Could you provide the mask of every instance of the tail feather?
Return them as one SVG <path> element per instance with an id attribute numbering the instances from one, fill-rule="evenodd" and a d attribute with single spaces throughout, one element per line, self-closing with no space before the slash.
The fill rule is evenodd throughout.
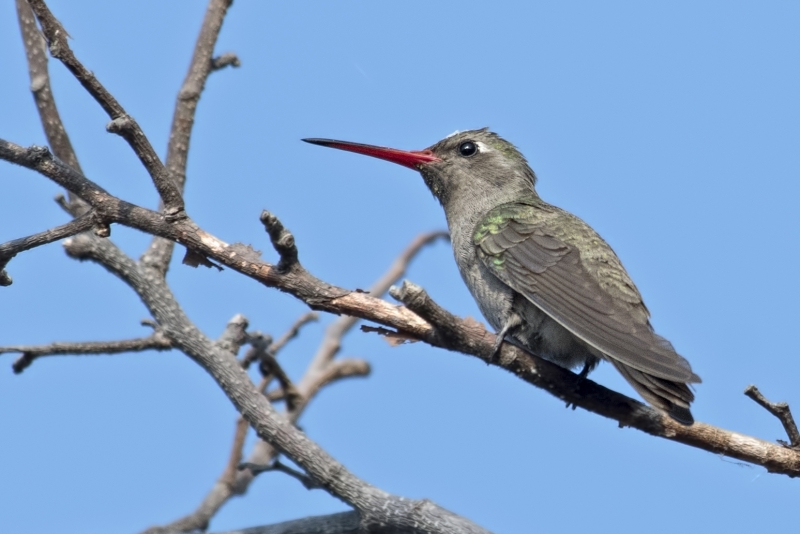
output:
<path id="1" fill-rule="evenodd" d="M 694 420 L 689 408 L 691 403 L 694 399 L 694 394 L 685 383 L 675 382 L 653 376 L 628 366 L 613 359 L 609 359 L 620 373 L 648 403 L 664 412 L 677 422 L 686 425 L 692 425 Z"/>

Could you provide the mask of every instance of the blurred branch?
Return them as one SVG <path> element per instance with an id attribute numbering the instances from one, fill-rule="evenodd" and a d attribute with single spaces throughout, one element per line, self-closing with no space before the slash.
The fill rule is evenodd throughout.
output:
<path id="1" fill-rule="evenodd" d="M 324 386 L 345 378 L 367 376 L 370 372 L 370 365 L 364 360 L 350 358 L 339 360 L 334 359 L 341 347 L 342 339 L 357 323 L 358 319 L 342 315 L 329 325 L 315 355 L 296 389 L 300 403 L 287 404 L 288 417 L 292 423 L 296 423 L 306 406 Z M 244 494 L 259 471 L 244 469 L 238 471 L 236 481 L 223 489 L 219 482 L 213 486 L 195 511 L 172 523 L 157 528 L 173 531 L 185 532 L 195 528 L 205 528 L 213 516 L 232 496 Z M 382 295 L 404 274 L 413 259 L 425 245 L 446 237 L 448 233 L 439 231 L 422 234 L 413 240 L 395 260 L 389 268 L 369 289 L 372 295 Z M 278 453 L 268 442 L 258 441 L 247 461 L 242 463 L 246 466 L 269 465 L 276 460 Z M 318 314 L 310 312 L 299 317 L 286 333 L 268 347 L 267 353 L 274 355 L 291 339 L 295 337 L 303 325 L 318 319 Z M 242 366 L 246 368 L 251 362 L 259 359 L 264 352 L 257 343 L 253 345 L 242 360 Z M 272 402 L 284 400 L 286 395 L 284 386 L 268 392 L 267 398 Z M 160 530 L 149 529 L 144 534 L 157 534 Z M 279 231 L 274 238 L 280 239 L 282 235 Z"/>
<path id="2" fill-rule="evenodd" d="M 212 71 L 220 69 L 227 65 L 239 66 L 239 59 L 233 54 L 226 54 L 218 58 L 212 58 L 219 34 L 228 9 L 232 5 L 232 0 L 209 0 L 205 15 L 194 49 L 189 68 L 176 100 L 170 132 L 165 167 L 168 174 L 178 190 L 182 192 L 185 186 L 188 155 L 197 106 L 209 75 Z M 174 248 L 174 241 L 154 236 L 147 250 L 142 256 L 141 261 L 163 275 L 167 272 Z"/>
<path id="3" fill-rule="evenodd" d="M 237 68 L 241 66 L 241 62 L 237 55 L 233 53 L 225 53 L 217 57 L 214 57 L 211 62 L 211 70 L 214 71 L 223 69 L 230 66 L 230 67 Z"/>
<path id="4" fill-rule="evenodd" d="M 246 369 L 254 362 L 260 359 L 262 354 L 270 353 L 274 358 L 292 339 L 296 338 L 303 326 L 311 322 L 315 322 L 319 319 L 319 315 L 315 312 L 306 312 L 296 319 L 289 329 L 276 341 L 273 342 L 271 337 L 259 332 L 253 332 L 249 334 L 250 337 L 249 342 L 251 347 L 242 360 L 242 366 Z"/>
<path id="5" fill-rule="evenodd" d="M 70 239 L 70 253 L 77 257 L 97 261 L 135 291 L 176 348 L 188 355 L 209 373 L 261 439 L 271 444 L 290 458 L 326 491 L 359 511 L 362 518 L 361 528 L 368 530 L 374 525 L 393 524 L 399 526 L 416 525 L 408 532 L 487 532 L 476 525 L 431 503 L 396 497 L 359 479 L 293 425 L 291 421 L 277 412 L 256 385 L 252 383 L 237 359 L 205 336 L 186 316 L 163 278 L 152 274 L 147 268 L 125 257 L 108 257 L 100 241 L 81 234 Z"/>
<path id="6" fill-rule="evenodd" d="M 322 516 L 316 516 L 264 526 L 241 529 L 217 534 L 356 534 L 360 532 L 359 528 L 360 518 L 356 512 L 343 512 Z M 398 534 L 402 532 L 390 527 L 383 528 L 379 527 L 372 531 L 376 534 Z"/>
<path id="7" fill-rule="evenodd" d="M 280 338 L 270 345 L 268 350 L 271 354 L 275 355 L 289 343 L 289 342 L 297 337 L 302 327 L 312 322 L 317 322 L 319 319 L 319 314 L 315 312 L 306 312 L 297 319 L 287 331 Z"/>
<path id="8" fill-rule="evenodd" d="M 276 458 L 273 462 L 267 465 L 259 465 L 245 462 L 239 465 L 239 469 L 247 469 L 256 474 L 273 471 L 281 472 L 297 480 L 303 484 L 306 489 L 316 489 L 320 488 L 319 484 L 309 476 L 282 463 Z"/>

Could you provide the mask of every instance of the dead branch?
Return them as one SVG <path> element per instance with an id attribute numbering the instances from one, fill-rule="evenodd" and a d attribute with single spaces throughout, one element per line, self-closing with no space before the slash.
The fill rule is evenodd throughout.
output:
<path id="1" fill-rule="evenodd" d="M 238 249 L 203 231 L 189 219 L 168 223 L 162 215 L 117 199 L 51 156 L 46 149 L 36 148 L 27 149 L 0 139 L 0 158 L 31 168 L 72 190 L 81 197 L 89 199 L 92 206 L 113 221 L 174 240 L 270 287 L 274 287 L 293 295 L 314 309 L 366 319 L 411 334 L 427 343 L 478 357 L 489 363 L 495 336 L 473 321 L 454 320 L 449 324 L 439 324 L 435 327 L 407 308 L 395 306 L 362 292 L 346 290 L 326 283 L 307 272 L 298 261 L 288 271 L 249 256 L 245 258 Z M 656 411 L 635 400 L 602 387 L 588 379 L 576 383 L 577 375 L 513 347 L 503 346 L 498 365 L 565 401 L 647 433 L 762 466 L 771 472 L 800 476 L 800 455 L 775 444 L 708 425 L 700 424 L 679 428 Z M 262 214 L 262 221 L 272 216 Z M 446 340 L 441 334 L 447 330 Z"/>
<path id="2" fill-rule="evenodd" d="M 30 236 L 13 240 L 0 245 L 0 285 L 6 286 L 11 285 L 12 281 L 5 271 L 5 267 L 11 259 L 19 253 L 40 246 L 65 238 L 90 229 L 95 225 L 96 221 L 93 212 L 88 212 L 73 220 L 68 223 L 44 231 Z"/>
<path id="3" fill-rule="evenodd" d="M 26 0 L 16 0 L 17 12 L 28 64 L 31 89 L 37 109 L 48 144 L 56 156 L 78 172 L 82 172 L 80 165 L 55 103 L 51 88 L 48 67 L 47 47 L 42 34 L 37 27 L 34 14 Z"/>
<path id="4" fill-rule="evenodd" d="M 315 481 L 307 475 L 282 463 L 276 458 L 271 464 L 265 465 L 259 465 L 246 462 L 240 464 L 239 469 L 242 470 L 247 469 L 256 474 L 260 474 L 265 472 L 276 471 L 281 472 L 297 480 L 303 484 L 306 489 L 317 489 L 321 487 Z"/>
<path id="5" fill-rule="evenodd" d="M 788 444 L 779 439 L 778 441 L 788 447 L 800 452 L 800 433 L 787 403 L 783 402 L 778 403 L 774 403 L 768 400 L 758 389 L 755 385 L 749 385 L 743 393 L 780 420 L 790 440 Z"/>
<path id="6" fill-rule="evenodd" d="M 365 293 L 332 286 L 311 275 L 300 263 L 295 239 L 274 215 L 264 211 L 261 219 L 280 258 L 277 266 L 261 260 L 255 252 L 242 246 L 227 244 L 201 229 L 184 214 L 180 187 L 171 180 L 169 168 L 162 164 L 139 126 L 74 55 L 67 44 L 67 33 L 42 0 L 30 0 L 53 56 L 59 59 L 111 117 L 108 130 L 123 136 L 146 167 L 166 208 L 162 214 L 118 199 L 40 146 L 27 148 L 0 139 L 0 158 L 35 170 L 84 200 L 103 224 L 118 223 L 185 246 L 194 254 L 209 258 L 268 286 L 290 293 L 315 309 L 367 319 L 409 334 L 432 345 L 472 355 L 490 363 L 495 337 L 474 321 L 464 321 L 438 306 L 421 288 L 407 284 L 393 294 L 408 306 L 395 306 Z M 106 241 L 82 232 L 64 242 L 68 252 L 73 257 L 95 261 L 129 285 L 140 297 L 172 345 L 188 355 L 211 374 L 240 413 L 264 441 L 258 454 L 274 457 L 280 450 L 304 469 L 311 480 L 358 511 L 358 529 L 378 532 L 386 530 L 416 532 L 486 532 L 481 528 L 429 502 L 400 499 L 360 480 L 292 425 L 306 404 L 296 405 L 287 418 L 280 416 L 231 354 L 230 345 L 212 342 L 187 318 L 164 281 L 163 257 L 156 264 L 136 263 Z M 768 442 L 701 423 L 684 428 L 650 408 L 505 343 L 496 364 L 565 401 L 654 435 L 763 466 L 771 472 L 800 476 L 800 453 Z M 340 348 L 341 336 L 317 353 L 327 365 Z M 342 333 L 352 328 L 352 324 L 340 323 Z M 320 377 L 328 367 L 320 366 L 315 370 Z M 211 58 L 206 69 L 213 69 Z"/>
<path id="7" fill-rule="evenodd" d="M 23 354 L 12 364 L 13 371 L 18 374 L 22 372 L 37 359 L 45 356 L 68 355 L 78 356 L 85 355 L 107 355 L 154 350 L 162 351 L 174 348 L 171 342 L 160 330 L 156 330 L 151 336 L 116 341 L 100 342 L 57 342 L 45 345 L 17 345 L 0 347 L 0 354 L 7 353 L 19 353 Z"/>
<path id="8" fill-rule="evenodd" d="M 284 334 L 269 346 L 268 350 L 271 354 L 276 355 L 282 349 L 292 340 L 296 338 L 303 326 L 319 320 L 319 314 L 315 312 L 307 312 L 300 316 Z"/>
<path id="9" fill-rule="evenodd" d="M 322 516 L 316 516 L 264 526 L 241 529 L 217 534 L 359 534 L 359 515 L 354 512 L 343 512 Z M 401 534 L 403 533 L 390 527 L 372 531 L 376 534 Z"/>
<path id="10" fill-rule="evenodd" d="M 187 74 L 177 95 L 170 132 L 165 166 L 167 172 L 180 192 L 184 190 L 186 179 L 186 170 L 191 137 L 197 107 L 208 77 L 212 71 L 221 69 L 228 64 L 239 67 L 239 59 L 234 54 L 226 54 L 219 58 L 212 58 L 219 34 L 225 17 L 233 0 L 210 0 L 195 46 Z M 174 246 L 174 242 L 155 236 L 148 249 L 142 256 L 141 261 L 165 275 L 168 269 Z"/>
<path id="11" fill-rule="evenodd" d="M 214 71 L 223 69 L 230 66 L 230 67 L 237 68 L 241 66 L 241 62 L 239 58 L 233 53 L 225 53 L 221 55 L 213 58 L 211 62 L 211 70 Z"/>
<path id="12" fill-rule="evenodd" d="M 343 337 L 351 330 L 359 319 L 343 315 L 329 325 L 317 351 L 297 387 L 300 399 L 291 408 L 287 405 L 289 421 L 296 423 L 306 406 L 324 386 L 345 378 L 366 376 L 371 372 L 367 361 L 351 358 L 334 360 L 341 347 Z M 233 496 L 244 494 L 258 473 L 248 469 L 238 470 L 236 481 L 222 490 L 219 483 L 215 484 L 195 511 L 169 524 L 159 528 L 177 531 L 188 531 L 185 527 L 200 528 L 196 525 L 207 525 L 213 515 Z M 410 243 L 389 268 L 371 287 L 369 293 L 378 296 L 383 295 L 405 272 L 413 259 L 424 246 L 447 236 L 447 232 L 430 232 L 419 236 Z M 277 458 L 278 451 L 267 441 L 258 441 L 245 464 L 256 465 L 268 465 Z M 279 340 L 269 346 L 268 351 L 274 355 L 307 322 L 317 317 L 314 312 L 302 315 Z M 252 343 L 252 347 L 242 360 L 242 367 L 247 368 L 251 362 L 257 360 L 263 349 L 259 350 L 263 344 Z M 285 396 L 284 387 L 279 387 L 269 392 L 266 397 L 272 402 L 283 400 Z M 156 534 L 155 530 L 149 529 L 144 534 Z"/>
<path id="13" fill-rule="evenodd" d="M 112 119 L 106 130 L 120 135 L 127 141 L 152 178 L 153 183 L 166 207 L 166 213 L 171 217 L 179 217 L 185 208 L 180 190 L 172 180 L 154 149 L 138 124 L 96 78 L 75 56 L 68 44 L 68 34 L 61 24 L 53 15 L 43 0 L 29 0 L 29 4 L 38 19 L 47 42 L 49 51 L 54 58 L 58 58 Z"/>

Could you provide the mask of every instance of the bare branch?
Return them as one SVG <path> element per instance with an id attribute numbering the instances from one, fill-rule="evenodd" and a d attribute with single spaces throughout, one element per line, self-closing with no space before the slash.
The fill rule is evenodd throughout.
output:
<path id="1" fill-rule="evenodd" d="M 259 331 L 258 331 L 248 333 L 248 342 L 251 346 L 251 347 L 240 361 L 241 365 L 244 369 L 249 369 L 250 365 L 261 357 L 261 355 L 267 352 L 272 342 L 272 337 Z"/>
<path id="2" fill-rule="evenodd" d="M 315 481 L 307 475 L 282 463 L 276 458 L 271 464 L 265 465 L 260 465 L 247 462 L 240 464 L 239 469 L 243 470 L 247 469 L 256 474 L 273 471 L 277 471 L 286 474 L 302 483 L 306 489 L 319 489 L 321 486 Z"/>
<path id="3" fill-rule="evenodd" d="M 264 526 L 241 529 L 217 534 L 358 534 L 362 532 L 359 528 L 360 519 L 357 512 L 350 511 L 322 516 L 316 516 Z M 402 534 L 402 532 L 390 527 L 372 531 L 375 534 Z"/>
<path id="4" fill-rule="evenodd" d="M 55 103 L 51 88 L 49 75 L 45 41 L 36 24 L 34 14 L 26 0 L 15 0 L 19 22 L 26 54 L 31 84 L 31 89 L 48 143 L 51 149 L 56 156 L 78 172 L 82 172 L 81 168 Z"/>
<path id="5" fill-rule="evenodd" d="M 296 410 L 298 404 L 302 403 L 304 399 L 289 377 L 285 372 L 271 353 L 265 350 L 260 357 L 260 370 L 263 376 L 274 376 L 279 382 L 284 393 L 283 398 L 287 405 L 287 409 L 290 413 Z"/>
<path id="6" fill-rule="evenodd" d="M 786 446 L 798 451 L 800 451 L 800 433 L 792 415 L 788 404 L 784 402 L 774 403 L 768 400 L 755 385 L 749 385 L 743 393 L 764 408 L 770 413 L 779 419 L 791 441 L 787 444 L 781 440 L 777 440 Z"/>
<path id="7" fill-rule="evenodd" d="M 229 52 L 230 53 L 225 53 L 212 59 L 211 66 L 212 71 L 220 70 L 225 68 L 229 66 L 235 68 L 241 67 L 241 62 L 237 55 Z"/>
<path id="8" fill-rule="evenodd" d="M 89 212 L 70 222 L 48 230 L 29 236 L 13 240 L 0 245 L 0 285 L 6 286 L 11 284 L 12 280 L 5 272 L 4 268 L 12 258 L 21 252 L 65 238 L 90 229 L 95 223 L 95 218 L 93 213 Z"/>
<path id="9" fill-rule="evenodd" d="M 297 388 L 302 402 L 287 407 L 290 421 L 296 422 L 307 405 L 324 386 L 345 378 L 367 376 L 370 372 L 370 364 L 363 360 L 350 358 L 339 360 L 333 360 L 341 346 L 343 336 L 357 323 L 358 318 L 343 316 L 336 319 L 326 330 L 325 336 Z M 404 274 L 409 264 L 416 254 L 426 245 L 447 236 L 447 232 L 431 232 L 419 236 L 400 254 L 387 271 L 369 288 L 372 295 L 381 295 Z M 209 492 L 194 514 L 207 514 L 210 508 L 208 503 L 214 503 L 218 510 L 230 496 L 244 494 L 256 475 L 252 470 L 239 470 L 233 490 L 223 500 L 216 484 Z M 276 459 L 278 452 L 266 441 L 257 442 L 246 463 L 254 465 L 268 465 Z M 317 314 L 312 312 L 303 315 L 294 324 L 279 340 L 269 346 L 267 351 L 274 356 L 298 331 L 301 326 L 311 320 L 316 320 Z M 242 365 L 245 369 L 262 354 L 267 343 L 257 343 L 251 333 L 251 348 L 242 360 Z M 286 395 L 282 386 L 269 392 L 266 397 L 272 402 L 283 400 Z M 188 520 L 190 514 L 172 525 Z"/>
<path id="10" fill-rule="evenodd" d="M 78 172 L 82 172 L 79 162 L 56 105 L 50 82 L 46 44 L 42 34 L 37 26 L 35 16 L 26 0 L 15 0 L 19 23 L 25 49 L 31 84 L 31 89 L 44 132 L 51 149 L 56 156 Z M 68 212 L 75 217 L 88 210 L 88 206 L 80 199 L 73 194 L 69 192 Z"/>
<path id="11" fill-rule="evenodd" d="M 219 480 L 227 485 L 231 490 L 235 481 L 236 473 L 241 462 L 244 444 L 249 426 L 246 420 L 240 416 L 237 418 L 235 434 L 228 462 L 225 470 Z"/>
<path id="12" fill-rule="evenodd" d="M 392 285 L 398 281 L 405 273 L 410 263 L 423 247 L 432 243 L 439 239 L 449 239 L 449 234 L 441 230 L 422 234 L 413 240 L 406 248 L 394 261 L 387 271 L 369 288 L 368 294 L 374 297 L 379 297 L 386 293 Z M 360 318 L 354 316 L 343 315 L 328 326 L 324 337 L 312 361 L 311 368 L 324 369 L 324 364 L 331 361 L 341 349 L 341 342 L 345 334 L 353 328 Z"/>
<path id="13" fill-rule="evenodd" d="M 248 336 L 246 332 L 249 322 L 243 315 L 237 314 L 228 322 L 223 333 L 216 342 L 217 346 L 236 356 L 241 348 L 248 340 Z"/>
<path id="14" fill-rule="evenodd" d="M 168 171 L 161 162 L 157 154 L 137 123 L 95 77 L 74 55 L 68 44 L 68 34 L 61 24 L 53 15 L 43 0 L 29 0 L 29 4 L 40 23 L 48 44 L 51 55 L 62 62 L 88 92 L 101 106 L 112 120 L 107 129 L 113 133 L 118 133 L 128 142 L 150 175 L 157 190 L 166 207 L 166 213 L 171 217 L 180 217 L 184 209 L 183 200 L 179 189 L 170 177 Z"/>
<path id="15" fill-rule="evenodd" d="M 239 59 L 233 54 L 228 54 L 212 59 L 215 46 L 226 14 L 233 0 L 210 0 L 194 49 L 189 68 L 177 97 L 171 126 L 165 167 L 169 175 L 180 192 L 184 191 L 191 134 L 193 129 L 197 106 L 209 74 L 228 65 L 239 66 Z M 173 253 L 174 242 L 156 236 L 140 261 L 165 275 Z"/>
<path id="16" fill-rule="evenodd" d="M 553 364 L 505 344 L 496 363 L 491 361 L 495 336 L 475 321 L 456 320 L 451 324 L 434 326 L 407 308 L 395 306 L 367 294 L 334 286 L 314 277 L 296 261 L 288 271 L 262 261 L 251 254 L 244 256 L 238 247 L 230 245 L 203 231 L 189 219 L 168 223 L 161 214 L 137 207 L 115 198 L 53 158 L 43 149 L 26 149 L 5 141 L 0 141 L 0 158 L 30 167 L 58 182 L 73 185 L 109 220 L 177 241 L 269 287 L 274 287 L 293 295 L 315 309 L 362 318 L 408 333 L 432 345 L 472 355 L 507 369 L 526 381 L 572 404 L 654 435 L 763 466 L 771 472 L 800 476 L 800 454 L 772 443 L 700 423 L 687 427 L 673 423 L 658 412 L 635 400 L 602 387 L 588 379 L 578 380 L 576 375 Z M 280 221 L 270 215 L 274 219 L 269 225 L 274 234 Z M 297 252 L 292 240 L 284 248 Z M 291 236 L 281 227 L 280 236 Z M 444 328 L 448 336 L 441 335 Z"/>
<path id="17" fill-rule="evenodd" d="M 288 456 L 326 491 L 359 511 L 362 519 L 361 526 L 366 530 L 389 524 L 404 528 L 409 532 L 474 533 L 486 531 L 467 520 L 429 502 L 396 497 L 359 479 L 292 424 L 290 420 L 279 414 L 230 353 L 221 349 L 201 332 L 188 318 L 178 304 L 165 280 L 127 258 L 107 257 L 98 239 L 80 234 L 70 239 L 74 248 L 81 241 L 81 257 L 97 261 L 131 287 L 139 296 L 154 318 L 177 348 L 192 358 L 211 375 L 239 412 L 255 431 L 260 438 Z"/>
<path id="18" fill-rule="evenodd" d="M 278 380 L 283 391 L 288 392 L 283 400 L 285 400 L 289 411 L 293 411 L 298 403 L 302 401 L 302 396 L 296 388 L 275 357 L 275 353 L 272 348 L 271 337 L 258 332 L 255 332 L 248 335 L 246 341 L 251 344 L 251 348 L 240 362 L 241 367 L 247 370 L 252 362 L 259 361 L 259 370 L 264 378 L 274 378 Z"/>
<path id="19" fill-rule="evenodd" d="M 236 479 L 242 459 L 243 448 L 247 433 L 250 427 L 243 417 L 239 416 L 236 421 L 235 432 L 228 461 L 222 473 L 196 510 L 185 516 L 166 525 L 151 527 L 145 530 L 142 534 L 172 534 L 179 532 L 205 531 L 208 527 L 211 519 L 219 509 L 235 492 L 235 485 Z M 266 380 L 262 380 L 259 390 L 266 386 Z"/>
<path id="20" fill-rule="evenodd" d="M 293 267 L 298 264 L 298 251 L 295 242 L 294 236 L 287 230 L 276 216 L 267 211 L 263 211 L 260 218 L 262 223 L 267 231 L 274 248 L 280 257 L 277 267 L 279 271 L 284 272 L 289 270 Z"/>
<path id="21" fill-rule="evenodd" d="M 346 358 L 339 360 L 335 360 L 326 366 L 319 374 L 315 375 L 315 380 L 308 384 L 307 392 L 308 398 L 314 397 L 322 387 L 342 379 L 357 377 L 365 377 L 369 375 L 371 371 L 370 364 L 365 360 L 353 358 Z M 283 400 L 285 394 L 282 388 L 277 388 L 270 391 L 267 395 L 270 401 L 274 402 L 279 400 Z"/>
<path id="22" fill-rule="evenodd" d="M 275 355 L 288 344 L 288 342 L 296 338 L 303 326 L 319 320 L 319 314 L 315 312 L 307 312 L 299 317 L 283 335 L 269 346 L 269 352 L 274 355 Z"/>
<path id="23" fill-rule="evenodd" d="M 106 355 L 153 350 L 163 351 L 173 349 L 171 341 L 160 330 L 156 330 L 151 336 L 116 341 L 100 342 L 57 342 L 45 345 L 21 345 L 0 347 L 0 354 L 7 353 L 19 353 L 23 355 L 15 361 L 12 366 L 13 371 L 18 374 L 22 372 L 38 358 L 46 356 L 63 355 Z"/>

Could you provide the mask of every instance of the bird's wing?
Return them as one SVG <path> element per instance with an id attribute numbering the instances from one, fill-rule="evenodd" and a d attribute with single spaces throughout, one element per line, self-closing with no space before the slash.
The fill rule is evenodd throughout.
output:
<path id="1" fill-rule="evenodd" d="M 547 205 L 534 207 L 524 203 L 513 203 L 494 208 L 476 227 L 473 237 L 479 258 L 500 280 L 522 295 L 575 335 L 619 363 L 659 378 L 681 382 L 700 382 L 699 377 L 693 373 L 688 362 L 675 351 L 667 340 L 654 333 L 648 321 L 648 313 L 637 290 L 609 246 L 588 225 L 567 213 Z M 588 241 L 591 246 L 585 247 L 587 258 L 582 259 L 578 246 Z"/>

